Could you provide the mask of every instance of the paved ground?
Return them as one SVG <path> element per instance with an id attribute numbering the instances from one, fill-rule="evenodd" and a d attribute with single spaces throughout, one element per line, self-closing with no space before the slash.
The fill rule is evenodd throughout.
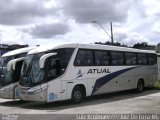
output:
<path id="1" fill-rule="evenodd" d="M 29 102 L 25 102 L 20 100 L 12 100 L 0 99 L 0 114 L 4 115 L 7 114 L 28 114 L 26 115 L 19 115 L 19 120 L 20 118 L 27 119 L 32 119 L 34 120 L 35 118 L 38 120 L 39 118 L 44 119 L 50 120 L 52 118 L 57 119 L 61 119 L 65 118 L 66 120 L 75 119 L 80 119 L 81 116 L 76 116 L 82 114 L 160 114 L 160 90 L 147 90 L 142 93 L 136 93 L 133 91 L 120 92 L 116 93 L 101 95 L 87 98 L 83 103 L 77 104 L 73 104 L 69 102 L 71 101 L 66 101 L 50 103 Z M 66 114 L 75 114 L 74 116 L 72 115 L 63 115 Z M 34 115 L 34 114 L 38 114 L 39 115 Z M 59 115 L 54 115 L 57 114 Z M 1 120 L 2 116 L 0 119 Z"/>

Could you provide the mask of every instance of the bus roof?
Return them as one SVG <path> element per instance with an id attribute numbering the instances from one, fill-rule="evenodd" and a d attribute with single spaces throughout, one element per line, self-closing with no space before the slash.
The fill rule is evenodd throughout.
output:
<path id="1" fill-rule="evenodd" d="M 60 45 L 56 45 L 52 44 L 54 45 L 48 45 L 37 47 L 37 48 L 32 50 L 27 53 L 30 54 L 34 54 L 43 52 L 53 50 L 53 49 L 64 48 L 68 47 L 71 48 L 75 48 L 76 46 L 75 45 L 77 44 L 66 44 Z"/>
<path id="2" fill-rule="evenodd" d="M 135 52 L 146 53 L 155 53 L 156 55 L 156 52 L 152 50 L 143 50 L 131 48 L 123 47 L 112 46 L 106 45 L 90 44 L 62 44 L 64 45 L 52 46 L 45 46 L 37 47 L 36 49 L 32 50 L 29 52 L 27 53 L 29 54 L 33 54 L 47 51 L 60 48 L 78 48 L 89 49 L 106 50 L 121 51 Z"/>
<path id="3" fill-rule="evenodd" d="M 15 55 L 28 52 L 31 50 L 35 49 L 37 47 L 24 47 L 26 48 L 22 48 L 14 50 L 13 50 L 2 55 L 1 57 L 6 57 Z"/>

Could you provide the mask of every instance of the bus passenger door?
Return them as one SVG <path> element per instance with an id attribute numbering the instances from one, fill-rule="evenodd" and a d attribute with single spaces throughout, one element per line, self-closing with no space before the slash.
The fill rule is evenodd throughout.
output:
<path id="1" fill-rule="evenodd" d="M 49 102 L 61 100 L 61 93 L 60 95 L 61 89 L 61 79 L 57 77 L 61 76 L 60 75 L 59 66 L 59 60 L 54 58 L 53 56 L 49 57 L 48 57 L 46 61 L 47 66 L 46 70 L 47 68 L 46 80 L 47 78 L 48 84 L 48 92 L 47 101 Z"/>

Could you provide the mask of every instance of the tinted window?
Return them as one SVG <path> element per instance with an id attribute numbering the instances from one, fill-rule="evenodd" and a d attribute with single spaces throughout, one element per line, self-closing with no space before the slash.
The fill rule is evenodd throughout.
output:
<path id="1" fill-rule="evenodd" d="M 14 68 L 16 68 L 14 72 L 14 76 L 13 74 L 14 78 L 13 76 L 13 82 L 18 82 L 20 78 L 21 70 L 23 62 L 23 60 L 20 61 L 16 63 L 16 67 Z"/>
<path id="2" fill-rule="evenodd" d="M 110 52 L 104 51 L 95 51 L 95 65 L 101 66 L 104 65 L 109 65 L 110 58 L 109 53 Z"/>
<path id="3" fill-rule="evenodd" d="M 112 65 L 124 65 L 124 61 L 125 61 L 124 57 L 124 53 L 122 52 L 118 52 L 112 51 L 111 54 L 111 61 Z"/>
<path id="4" fill-rule="evenodd" d="M 50 57 L 50 59 L 49 57 L 47 62 L 48 64 L 48 69 L 47 67 L 48 70 L 47 75 L 47 79 L 48 81 L 53 79 L 61 75 L 61 73 L 62 75 L 60 62 L 57 58 L 57 61 L 54 57 Z"/>
<path id="5" fill-rule="evenodd" d="M 149 54 L 147 55 L 148 59 L 148 64 L 151 65 L 156 64 L 157 60 L 156 55 L 152 54 Z"/>
<path id="6" fill-rule="evenodd" d="M 127 52 L 126 54 L 125 52 L 126 61 L 126 65 L 136 65 L 137 64 L 137 60 L 136 53 L 131 53 Z"/>
<path id="7" fill-rule="evenodd" d="M 58 55 L 57 56 L 60 60 L 60 64 L 63 70 L 64 69 L 65 70 L 68 64 L 74 50 L 75 49 L 70 48 L 67 48 L 63 49 L 59 49 L 58 51 Z"/>
<path id="8" fill-rule="evenodd" d="M 93 51 L 89 50 L 79 50 L 75 60 L 75 65 L 78 66 L 88 66 L 93 65 Z"/>
<path id="9" fill-rule="evenodd" d="M 58 54 L 54 56 L 56 57 L 55 58 L 57 59 L 58 58 L 61 65 L 61 67 L 64 71 L 65 70 L 68 64 L 74 50 L 74 48 L 63 48 L 61 49 L 57 49 L 50 51 L 47 52 L 50 53 L 55 52 Z"/>
<path id="10" fill-rule="evenodd" d="M 137 54 L 138 60 L 138 64 L 142 65 L 146 65 L 147 63 L 147 58 L 146 54 L 140 53 Z"/>

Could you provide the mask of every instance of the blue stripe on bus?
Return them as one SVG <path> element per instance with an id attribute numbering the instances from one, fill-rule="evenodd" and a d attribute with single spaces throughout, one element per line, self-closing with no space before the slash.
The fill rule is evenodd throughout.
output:
<path id="1" fill-rule="evenodd" d="M 98 79 L 97 79 L 92 92 L 92 95 L 105 84 L 107 83 L 116 77 L 122 74 L 123 73 L 124 73 L 132 69 L 136 68 L 138 67 L 130 67 L 132 68 L 128 68 L 117 71 L 110 74 L 102 77 Z"/>

